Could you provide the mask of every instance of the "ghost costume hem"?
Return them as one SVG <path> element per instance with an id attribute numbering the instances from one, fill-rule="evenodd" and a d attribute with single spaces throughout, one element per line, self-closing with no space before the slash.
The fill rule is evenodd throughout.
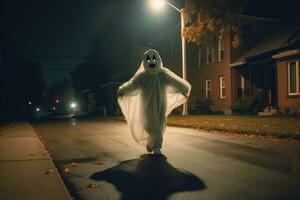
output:
<path id="1" fill-rule="evenodd" d="M 147 146 L 150 150 L 154 148 L 159 149 L 161 148 L 166 125 L 166 119 L 173 109 L 184 103 L 189 95 L 191 90 L 191 85 L 187 82 L 168 69 L 164 67 L 160 56 L 156 50 L 150 49 L 144 53 L 144 58 L 139 68 L 133 77 L 128 81 L 121 85 L 118 91 L 118 102 L 122 112 L 126 119 L 130 129 L 130 131 L 135 141 L 140 145 Z"/>

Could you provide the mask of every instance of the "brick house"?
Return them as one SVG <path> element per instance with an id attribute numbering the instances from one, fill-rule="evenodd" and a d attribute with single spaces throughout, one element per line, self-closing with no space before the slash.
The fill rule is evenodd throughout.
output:
<path id="1" fill-rule="evenodd" d="M 235 100 L 242 96 L 247 95 L 253 96 L 254 95 L 261 91 L 265 91 L 267 95 L 271 110 L 292 114 L 293 113 L 300 113 L 300 78 L 299 80 L 300 73 L 299 69 L 300 51 L 300 47 L 299 42 L 294 35 L 297 31 L 297 27 L 289 27 L 280 31 L 265 38 L 251 49 L 246 52 L 230 64 L 232 73 L 232 88 L 236 88 L 232 92 L 233 100 Z"/>
<path id="2" fill-rule="evenodd" d="M 265 92 L 268 103 L 270 103 L 268 112 L 272 111 L 291 112 L 300 112 L 300 69 L 299 65 L 300 59 L 300 47 L 298 42 L 288 42 L 296 31 L 295 27 L 284 29 L 280 28 L 285 26 L 276 21 L 262 18 L 252 17 L 244 17 L 243 20 L 252 28 L 252 32 L 261 39 L 252 44 L 242 46 L 237 49 L 232 47 L 232 34 L 229 33 L 214 43 L 204 46 L 187 43 L 187 70 L 188 80 L 192 86 L 192 91 L 188 106 L 192 108 L 196 105 L 200 95 L 212 99 L 213 103 L 212 108 L 215 110 L 221 110 L 226 114 L 232 114 L 231 107 L 241 96 L 254 96 L 261 92 Z M 169 30 L 153 40 L 162 57 L 165 66 L 169 68 L 179 75 L 182 76 L 181 63 L 181 51 L 180 28 L 178 24 Z M 278 29 L 283 31 L 273 34 Z"/>

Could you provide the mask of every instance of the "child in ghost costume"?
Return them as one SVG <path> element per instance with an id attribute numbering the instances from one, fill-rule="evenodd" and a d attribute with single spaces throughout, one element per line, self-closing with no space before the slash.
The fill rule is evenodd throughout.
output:
<path id="1" fill-rule="evenodd" d="M 144 53 L 143 60 L 138 70 L 130 80 L 121 85 L 118 91 L 118 102 L 123 113 L 127 121 L 133 137 L 138 144 L 145 145 L 148 152 L 153 152 L 155 154 L 160 154 L 163 140 L 163 136 L 166 125 L 166 119 L 172 110 L 187 101 L 189 95 L 191 90 L 191 85 L 186 81 L 182 79 L 168 69 L 164 67 L 160 56 L 156 50 L 150 49 Z"/>

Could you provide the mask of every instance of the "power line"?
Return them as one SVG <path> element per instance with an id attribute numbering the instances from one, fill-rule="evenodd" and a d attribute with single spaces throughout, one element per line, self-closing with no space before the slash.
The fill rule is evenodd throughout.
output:
<path id="1" fill-rule="evenodd" d="M 72 66 L 76 66 L 82 63 L 42 63 L 44 66 L 44 68 L 48 68 L 47 67 L 60 65 L 65 66 L 69 66 L 70 67 Z"/>
<path id="2" fill-rule="evenodd" d="M 71 71 L 74 69 L 66 68 L 45 68 L 47 69 L 43 68 L 44 71 Z"/>
<path id="3" fill-rule="evenodd" d="M 88 60 L 89 58 L 90 57 L 75 56 L 21 56 L 24 58 L 34 58 L 39 59 L 37 58 L 52 59 L 81 59 Z"/>

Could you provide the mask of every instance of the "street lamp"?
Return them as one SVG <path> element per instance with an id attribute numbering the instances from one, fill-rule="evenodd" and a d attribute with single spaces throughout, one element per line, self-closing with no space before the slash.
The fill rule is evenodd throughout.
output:
<path id="1" fill-rule="evenodd" d="M 156 10 L 160 10 L 166 4 L 168 5 L 180 13 L 181 19 L 181 32 L 182 50 L 182 78 L 185 80 L 187 80 L 186 63 L 186 42 L 183 33 L 185 25 L 184 16 L 184 8 L 180 9 L 168 2 L 164 0 L 151 0 L 151 4 L 154 9 Z M 182 115 L 188 115 L 188 104 L 186 101 L 183 105 L 183 111 Z"/>
<path id="2" fill-rule="evenodd" d="M 151 0 L 151 2 L 150 2 L 153 9 L 158 10 L 162 9 L 165 4 L 165 1 L 161 0 Z"/>

